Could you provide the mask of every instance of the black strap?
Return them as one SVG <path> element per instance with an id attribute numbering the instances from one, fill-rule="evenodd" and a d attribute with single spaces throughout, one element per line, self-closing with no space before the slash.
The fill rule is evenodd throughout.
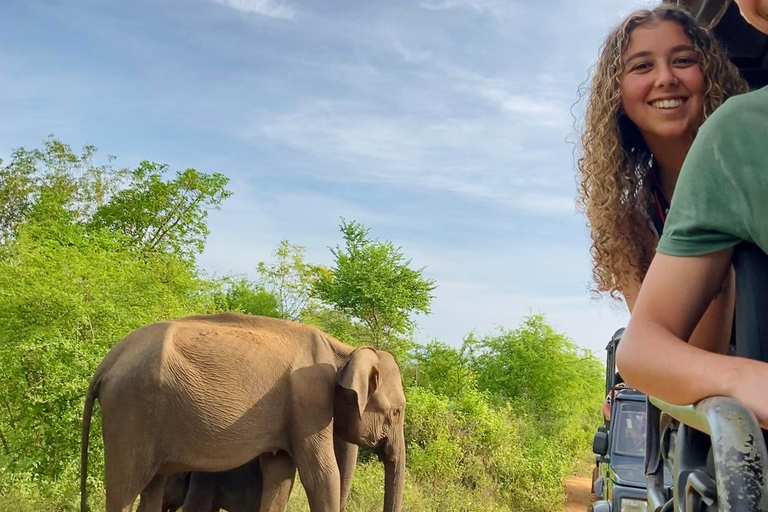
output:
<path id="1" fill-rule="evenodd" d="M 646 398 L 647 411 L 646 420 L 646 440 L 645 463 L 645 474 L 652 475 L 657 473 L 661 460 L 660 446 L 661 442 L 660 435 L 660 410 Z"/>
<path id="2" fill-rule="evenodd" d="M 663 228 L 669 211 L 669 204 L 663 192 L 659 186 L 654 185 L 651 190 L 654 202 L 654 206 L 651 218 L 659 236 L 661 236 L 663 232 Z"/>
<path id="3" fill-rule="evenodd" d="M 742 242 L 734 248 L 732 263 L 736 273 L 736 301 L 734 323 L 736 354 L 741 357 L 768 362 L 768 316 L 766 312 L 768 308 L 768 256 L 757 245 L 747 242 Z"/>

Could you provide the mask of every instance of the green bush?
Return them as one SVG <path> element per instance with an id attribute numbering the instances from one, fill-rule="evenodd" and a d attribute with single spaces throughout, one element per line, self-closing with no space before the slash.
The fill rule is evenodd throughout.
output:
<path id="1" fill-rule="evenodd" d="M 31 224 L 21 228 L 17 241 L 8 248 L 8 257 L 0 260 L 0 320 L 0 401 L 6 405 L 0 408 L 0 424 L 5 452 L 0 460 L 11 471 L 28 471 L 40 476 L 56 477 L 68 466 L 77 463 L 83 398 L 95 368 L 112 345 L 133 329 L 151 322 L 209 310 L 212 306 L 203 292 L 206 286 L 190 263 L 169 254 L 141 255 L 120 247 L 112 233 L 100 231 L 88 233 L 78 226 L 65 226 L 55 223 Z"/>

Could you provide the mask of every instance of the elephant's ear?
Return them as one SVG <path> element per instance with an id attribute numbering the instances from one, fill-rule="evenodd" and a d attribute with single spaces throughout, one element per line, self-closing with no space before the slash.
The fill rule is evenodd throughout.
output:
<path id="1" fill-rule="evenodd" d="M 378 388 L 379 384 L 379 357 L 375 350 L 369 347 L 363 347 L 355 350 L 349 357 L 337 374 L 337 383 L 342 387 L 354 391 L 357 396 L 359 414 L 361 419 L 368 402 Z"/>

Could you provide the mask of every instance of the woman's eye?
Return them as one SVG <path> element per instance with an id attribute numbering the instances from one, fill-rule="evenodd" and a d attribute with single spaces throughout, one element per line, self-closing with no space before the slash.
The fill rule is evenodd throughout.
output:
<path id="1" fill-rule="evenodd" d="M 685 66 L 685 67 L 697 64 L 697 60 L 693 58 L 689 58 L 685 57 L 687 58 L 681 58 L 675 59 L 674 63 L 677 65 L 681 66 Z"/>
<path id="2" fill-rule="evenodd" d="M 632 72 L 640 72 L 649 70 L 652 66 L 648 63 L 640 63 L 635 65 L 629 70 Z"/>

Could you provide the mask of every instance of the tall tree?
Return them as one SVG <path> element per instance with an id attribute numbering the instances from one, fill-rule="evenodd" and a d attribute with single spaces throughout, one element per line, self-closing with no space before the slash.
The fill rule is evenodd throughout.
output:
<path id="1" fill-rule="evenodd" d="M 33 216 L 40 222 L 65 217 L 72 221 L 87 224 L 93 229 L 106 228 L 126 235 L 125 241 L 130 247 L 143 253 L 173 253 L 186 257 L 202 252 L 209 231 L 206 224 L 208 210 L 219 208 L 222 201 L 232 194 L 225 189 L 228 179 L 220 173 L 206 174 L 190 168 L 176 173 L 175 179 L 164 179 L 168 165 L 144 161 L 135 170 L 115 169 L 112 165 L 114 158 L 109 156 L 105 165 L 95 165 L 92 160 L 97 150 L 94 146 L 85 145 L 80 155 L 75 154 L 70 146 L 51 136 L 43 142 L 42 147 L 30 150 L 19 148 L 13 151 L 10 163 L 4 167 L 0 161 L 0 245 L 6 245 L 15 237 L 20 225 Z"/>
<path id="2" fill-rule="evenodd" d="M 29 150 L 22 147 L 13 150 L 10 162 L 4 166 L 0 160 L 0 244 L 4 245 L 13 240 L 20 225 L 34 213 L 40 221 L 63 213 L 81 221 L 90 219 L 97 208 L 105 204 L 120 185 L 128 171 L 123 169 L 115 169 L 112 165 L 113 157 L 109 157 L 104 165 L 95 165 L 92 160 L 97 148 L 89 145 L 84 146 L 81 154 L 77 155 L 70 146 L 51 136 L 42 142 L 42 147 Z"/>
<path id="3" fill-rule="evenodd" d="M 209 231 L 206 222 L 209 209 L 218 209 L 222 201 L 232 194 L 224 188 L 229 179 L 218 173 L 209 175 L 190 168 L 176 173 L 176 179 L 164 180 L 163 175 L 169 170 L 167 165 L 144 161 L 131 173 L 129 186 L 115 194 L 109 202 L 98 208 L 92 219 L 93 224 L 99 227 L 108 227 L 126 235 L 132 246 L 144 252 L 172 252 L 187 257 L 202 252 Z"/>
<path id="4" fill-rule="evenodd" d="M 342 221 L 340 228 L 346 245 L 331 250 L 334 257 L 334 266 L 319 274 L 314 289 L 316 296 L 336 309 L 360 320 L 370 331 L 373 343 L 378 347 L 387 348 L 400 337 L 410 334 L 414 325 L 410 315 L 417 313 L 428 314 L 433 291 L 436 286 L 433 280 L 423 277 L 423 269 L 410 269 L 411 260 L 406 260 L 401 250 L 388 241 L 383 242 L 369 237 L 369 230 L 359 223 Z"/>
<path id="5" fill-rule="evenodd" d="M 259 283 L 252 282 L 246 276 L 229 276 L 222 279 L 219 284 L 221 288 L 212 296 L 218 310 L 226 311 L 235 311 L 257 315 L 276 317 L 281 317 L 279 303 L 277 297 L 268 291 Z"/>
<path id="6" fill-rule="evenodd" d="M 109 165 L 97 166 L 91 161 L 96 149 L 89 145 L 78 156 L 65 144 L 50 137 L 39 150 L 15 149 L 9 164 L 0 168 L 0 319 L 0 474 L 7 470 L 43 477 L 58 478 L 75 466 L 82 410 L 82 398 L 94 369 L 111 346 L 133 328 L 155 321 L 217 310 L 221 285 L 204 279 L 190 254 L 201 251 L 208 231 L 205 225 L 206 208 L 215 207 L 230 194 L 224 188 L 226 177 L 186 170 L 170 181 L 160 179 L 165 167 L 144 162 L 135 172 L 115 170 Z M 224 297 L 241 310 L 262 306 L 258 290 L 237 283 Z"/>
<path id="7" fill-rule="evenodd" d="M 316 265 L 305 263 L 305 247 L 290 244 L 288 240 L 282 240 L 273 254 L 273 259 L 272 263 L 259 262 L 257 267 L 264 288 L 276 297 L 279 316 L 293 320 L 301 320 L 302 313 L 309 303 L 315 278 L 320 268 Z"/>

